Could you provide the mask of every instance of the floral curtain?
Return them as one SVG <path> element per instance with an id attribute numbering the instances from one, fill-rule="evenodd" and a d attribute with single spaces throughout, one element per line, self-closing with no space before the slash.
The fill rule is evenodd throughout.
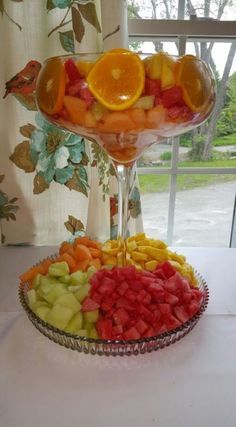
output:
<path id="1" fill-rule="evenodd" d="M 127 44 L 126 11 L 126 2 L 122 0 L 91 0 L 87 1 L 69 0 L 0 0 L 0 50 L 2 61 L 0 69 L 0 115 L 1 119 L 0 128 L 0 239 L 2 244 L 25 244 L 46 245 L 55 244 L 85 232 L 94 238 L 104 240 L 116 236 L 117 204 L 117 189 L 114 168 L 103 151 L 94 143 L 86 141 L 80 137 L 56 128 L 46 121 L 37 111 L 35 101 L 35 87 L 38 74 L 45 58 L 52 56 L 83 51 L 100 51 Z M 130 198 L 131 233 L 142 229 L 139 191 L 136 185 Z"/>

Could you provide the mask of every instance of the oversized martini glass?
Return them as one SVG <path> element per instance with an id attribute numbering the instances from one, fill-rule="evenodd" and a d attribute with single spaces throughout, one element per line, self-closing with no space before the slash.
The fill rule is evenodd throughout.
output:
<path id="1" fill-rule="evenodd" d="M 116 49 L 105 53 L 83 54 L 55 57 L 47 60 L 39 75 L 36 94 L 38 107 L 45 117 L 55 125 L 84 137 L 99 144 L 113 161 L 115 166 L 118 183 L 118 238 L 126 239 L 128 231 L 128 210 L 129 196 L 132 189 L 135 173 L 135 162 L 150 145 L 189 131 L 207 120 L 213 108 L 215 96 L 214 81 L 212 74 L 208 66 L 202 61 L 190 55 L 179 57 L 173 57 L 163 52 L 151 55 L 145 54 L 137 54 L 121 49 Z"/>

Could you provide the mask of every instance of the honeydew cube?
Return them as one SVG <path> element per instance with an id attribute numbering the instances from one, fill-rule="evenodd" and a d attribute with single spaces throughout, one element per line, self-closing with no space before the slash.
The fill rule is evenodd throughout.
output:
<path id="1" fill-rule="evenodd" d="M 80 289 L 74 294 L 76 298 L 79 302 L 82 302 L 86 296 L 88 296 L 91 286 L 88 282 L 87 284 L 83 285 L 81 285 Z"/>
<path id="2" fill-rule="evenodd" d="M 50 324 L 55 327 L 59 329 L 63 329 L 64 330 L 69 322 L 73 316 L 74 313 L 72 309 L 68 307 L 58 304 L 52 307 L 48 313 L 45 320 Z"/>
<path id="3" fill-rule="evenodd" d="M 154 95 L 146 95 L 148 96 L 143 96 L 138 99 L 138 101 L 134 102 L 136 103 L 132 105 L 132 109 L 136 108 L 140 108 L 146 110 L 148 110 L 154 107 L 154 103 L 155 97 Z"/>
<path id="4" fill-rule="evenodd" d="M 70 274 L 68 274 L 59 278 L 60 282 L 64 283 L 65 284 L 69 284 L 70 282 Z"/>
<path id="5" fill-rule="evenodd" d="M 37 309 L 38 308 L 43 306 L 46 307 L 51 308 L 47 302 L 45 301 L 39 300 L 39 299 L 32 305 L 32 309 L 35 313 Z"/>
<path id="6" fill-rule="evenodd" d="M 94 323 L 98 320 L 99 312 L 98 310 L 94 310 L 89 312 L 84 312 L 84 318 L 85 322 Z"/>
<path id="7" fill-rule="evenodd" d="M 67 288 L 69 292 L 75 293 L 76 292 L 80 289 L 82 285 L 70 285 L 72 286 L 68 286 L 68 288 Z"/>
<path id="8" fill-rule="evenodd" d="M 72 311 L 73 314 L 77 313 L 81 308 L 81 305 L 73 293 L 68 292 L 68 293 L 65 294 L 58 297 L 54 303 L 54 306 L 62 306 L 68 308 Z"/>
<path id="9" fill-rule="evenodd" d="M 95 102 L 91 107 L 91 111 L 94 117 L 97 121 L 101 120 L 108 112 L 107 108 L 105 107 L 101 104 L 97 102 Z"/>
<path id="10" fill-rule="evenodd" d="M 35 289 L 37 289 L 41 282 L 41 277 L 43 277 L 42 274 L 38 273 L 34 278 L 32 282 L 32 287 Z"/>
<path id="11" fill-rule="evenodd" d="M 29 305 L 32 309 L 33 304 L 37 301 L 37 294 L 35 290 L 36 289 L 30 289 L 27 293 L 29 304 Z"/>
<path id="12" fill-rule="evenodd" d="M 60 262 L 57 262 L 53 263 L 49 266 L 48 273 L 51 276 L 56 277 L 60 277 L 68 275 L 70 270 L 68 264 L 64 261 Z"/>
<path id="13" fill-rule="evenodd" d="M 94 324 L 90 322 L 86 321 L 84 321 L 83 327 L 87 332 L 88 336 L 89 335 L 91 331 L 94 327 Z"/>
<path id="14" fill-rule="evenodd" d="M 93 328 L 92 328 L 89 334 L 89 337 L 94 339 L 98 339 L 98 337 L 99 339 L 98 334 L 95 327 Z"/>
<path id="15" fill-rule="evenodd" d="M 52 290 L 53 285 L 57 285 L 58 284 L 58 280 L 54 278 L 47 276 L 42 276 L 40 280 L 40 286 L 39 284 L 38 290 L 40 290 L 44 293 L 42 294 L 46 294 Z"/>
<path id="16" fill-rule="evenodd" d="M 66 294 L 67 292 L 66 286 L 60 283 L 58 283 L 54 286 L 51 286 L 51 290 L 47 293 L 44 295 L 44 299 L 48 302 L 53 305 L 56 300 L 62 295 Z"/>
<path id="17" fill-rule="evenodd" d="M 87 330 L 85 329 L 81 329 L 76 332 L 77 335 L 87 337 L 89 335 Z"/>
<path id="18" fill-rule="evenodd" d="M 46 321 L 47 316 L 50 310 L 50 307 L 45 305 L 45 306 L 42 305 L 40 306 L 39 307 L 35 309 L 35 313 L 44 321 Z"/>
<path id="19" fill-rule="evenodd" d="M 83 323 L 83 316 L 81 312 L 80 311 L 76 313 L 69 322 L 66 328 L 66 332 L 73 333 L 77 333 L 77 331 L 82 329 Z"/>
<path id="20" fill-rule="evenodd" d="M 90 277 L 97 272 L 97 270 L 94 266 L 90 266 L 87 270 L 87 282 L 90 278 Z"/>
<path id="21" fill-rule="evenodd" d="M 82 285 L 86 283 L 87 281 L 87 273 L 85 272 L 80 271 L 76 271 L 70 275 L 70 285 Z"/>

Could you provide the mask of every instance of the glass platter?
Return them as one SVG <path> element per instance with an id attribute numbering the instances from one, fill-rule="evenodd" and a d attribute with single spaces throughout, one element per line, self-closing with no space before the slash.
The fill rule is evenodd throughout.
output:
<path id="1" fill-rule="evenodd" d="M 20 302 L 29 319 L 40 332 L 48 338 L 58 344 L 67 348 L 88 354 L 96 355 L 115 356 L 128 356 L 149 353 L 166 347 L 178 341 L 191 331 L 200 319 L 207 307 L 209 299 L 209 290 L 205 280 L 197 271 L 194 272 L 199 284 L 199 289 L 204 292 L 203 299 L 199 311 L 190 319 L 174 330 L 167 332 L 148 338 L 143 338 L 136 340 L 108 340 L 96 339 L 78 336 L 58 329 L 52 326 L 39 318 L 31 309 L 28 304 L 27 292 L 29 289 L 29 282 L 21 283 L 19 287 L 19 296 Z M 48 258 L 54 259 L 53 258 L 58 255 L 54 255 Z"/>

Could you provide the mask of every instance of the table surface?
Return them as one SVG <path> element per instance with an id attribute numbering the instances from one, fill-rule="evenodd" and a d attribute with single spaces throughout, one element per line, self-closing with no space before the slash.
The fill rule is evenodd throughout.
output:
<path id="1" fill-rule="evenodd" d="M 5 427 L 64 427 L 69 423 L 79 422 L 79 426 L 126 427 L 186 427 L 222 427 L 236 427 L 235 395 L 236 389 L 236 249 L 219 248 L 174 248 L 179 253 L 185 254 L 188 260 L 206 279 L 210 292 L 210 301 L 206 312 L 192 331 L 178 342 L 166 348 L 150 354 L 128 357 L 102 357 L 82 354 L 59 346 L 42 335 L 31 323 L 22 309 L 18 300 L 17 290 L 19 274 L 36 262 L 48 255 L 56 252 L 56 247 L 0 247 L 0 256 L 0 426 Z"/>

